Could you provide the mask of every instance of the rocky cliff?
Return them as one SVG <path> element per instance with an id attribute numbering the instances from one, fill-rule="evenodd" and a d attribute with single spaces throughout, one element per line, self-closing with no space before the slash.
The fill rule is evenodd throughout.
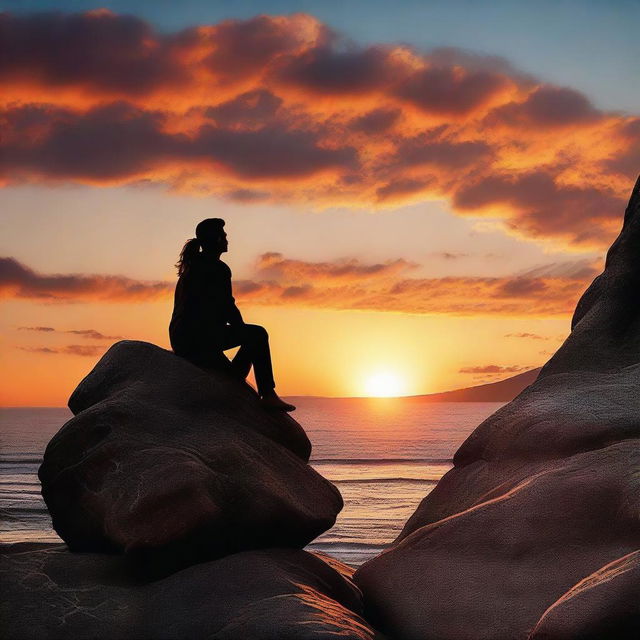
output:
<path id="1" fill-rule="evenodd" d="M 608 253 L 605 270 L 591 285 L 577 305 L 569 338 L 542 370 L 536 382 L 482 424 L 465 441 L 454 457 L 454 467 L 422 502 L 390 549 L 360 568 L 354 577 L 364 594 L 371 620 L 392 637 L 420 640 L 509 640 L 614 637 L 618 640 L 637 637 L 640 627 L 640 592 L 637 563 L 640 546 L 640 179 L 634 188 L 620 235 Z M 615 636 L 606 635 L 605 629 L 615 629 Z"/>

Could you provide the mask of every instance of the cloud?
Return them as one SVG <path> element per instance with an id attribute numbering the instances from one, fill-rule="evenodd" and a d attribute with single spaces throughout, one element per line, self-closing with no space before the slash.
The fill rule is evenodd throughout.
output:
<path id="1" fill-rule="evenodd" d="M 637 177 L 640 164 L 640 118 L 631 118 L 624 122 L 620 123 L 617 128 L 616 135 L 621 145 L 621 149 L 611 156 L 602 162 L 603 168 L 632 180 Z"/>
<path id="2" fill-rule="evenodd" d="M 506 218 L 506 224 L 515 232 L 529 237 L 540 238 L 551 236 L 564 238 L 568 243 L 595 245 L 606 229 L 608 238 L 611 230 L 618 227 L 626 200 L 607 187 L 579 186 L 560 183 L 549 170 L 538 169 L 514 176 L 506 173 L 489 175 L 459 186 L 453 196 L 453 203 L 457 210 L 474 214 L 497 208 L 502 212 L 497 214 Z"/>
<path id="3" fill-rule="evenodd" d="M 154 182 L 185 193 L 217 196 L 241 202 L 266 201 L 315 206 L 394 207 L 410 201 L 447 200 L 457 214 L 494 218 L 507 232 L 538 241 L 550 241 L 588 248 L 608 246 L 617 231 L 631 180 L 638 169 L 639 118 L 596 110 L 585 96 L 571 88 L 551 85 L 516 70 L 508 61 L 449 48 L 423 52 L 406 46 L 381 43 L 363 47 L 347 41 L 310 15 L 266 16 L 201 25 L 174 33 L 159 33 L 142 20 L 101 9 L 78 14 L 0 14 L 0 78 L 4 91 L 0 103 L 0 153 L 3 184 L 76 182 L 102 186 Z"/>
<path id="4" fill-rule="evenodd" d="M 530 339 L 537 340 L 547 340 L 551 339 L 547 336 L 543 336 L 533 333 L 524 332 L 520 333 L 513 333 L 505 334 L 505 337 L 510 337 Z"/>
<path id="5" fill-rule="evenodd" d="M 433 180 L 430 176 L 422 179 L 406 178 L 400 178 L 379 187 L 376 192 L 378 201 L 382 202 L 387 200 L 392 199 L 396 196 L 402 196 L 419 193 Z"/>
<path id="6" fill-rule="evenodd" d="M 140 19 L 130 15 L 120 16 L 104 9 L 80 14 L 47 13 L 31 15 L 0 13 L 0 78 L 3 84 L 28 80 L 52 88 L 74 86 L 102 93 L 145 94 L 162 85 L 180 85 L 186 80 L 187 70 L 172 57 L 167 39 L 161 37 Z"/>
<path id="7" fill-rule="evenodd" d="M 399 312 L 420 314 L 548 316 L 569 315 L 596 271 L 595 266 L 588 271 L 582 261 L 536 267 L 527 275 L 517 274 L 495 277 L 462 276 L 433 278 L 410 277 L 418 265 L 401 259 L 369 264 L 353 259 L 317 262 L 288 258 L 279 253 L 269 251 L 258 258 L 252 278 L 234 281 L 234 295 L 241 305 L 305 307 L 324 309 Z M 0 258 L 0 298 L 30 299 L 41 302 L 149 302 L 172 299 L 175 283 L 138 281 L 124 276 L 68 274 L 39 274 L 12 258 Z M 95 339 L 116 339 L 120 336 L 109 336 L 87 329 L 63 331 Z"/>
<path id="8" fill-rule="evenodd" d="M 57 347 L 53 348 L 49 347 L 18 347 L 20 350 L 32 353 L 53 354 L 73 355 L 87 357 L 94 357 L 98 355 L 102 355 L 105 351 L 106 347 L 102 345 L 72 345 L 74 344 L 61 347 Z"/>
<path id="9" fill-rule="evenodd" d="M 20 326 L 17 330 L 38 332 L 57 333 L 64 333 L 77 335 L 87 339 L 100 340 L 113 340 L 122 339 L 122 336 L 116 336 L 106 335 L 93 329 L 65 330 L 58 330 L 52 327 L 32 327 Z"/>
<path id="10" fill-rule="evenodd" d="M 110 335 L 106 335 L 93 329 L 83 329 L 81 330 L 65 330 L 64 333 L 66 333 L 78 335 L 84 338 L 96 340 L 118 340 L 124 337 L 116 335 L 114 336 Z"/>
<path id="11" fill-rule="evenodd" d="M 341 96 L 366 93 L 381 89 L 388 85 L 403 67 L 401 62 L 395 63 L 393 48 L 378 46 L 374 46 L 363 49 L 352 47 L 347 50 L 336 50 L 329 41 L 328 43 L 315 47 L 296 57 L 290 57 L 287 62 L 277 73 L 277 79 L 322 95 L 337 94 Z"/>
<path id="12" fill-rule="evenodd" d="M 516 373 L 526 371 L 531 369 L 534 367 L 517 365 L 508 366 L 492 365 L 484 365 L 482 366 L 472 366 L 460 368 L 458 373 L 471 374 L 491 374 Z"/>
<path id="13" fill-rule="evenodd" d="M 460 252 L 440 251 L 442 252 L 433 252 L 431 255 L 434 257 L 442 259 L 447 261 L 451 261 L 461 259 L 468 257 L 471 254 Z"/>
<path id="14" fill-rule="evenodd" d="M 342 260 L 331 262 L 311 262 L 289 259 L 278 253 L 266 253 L 259 258 L 253 278 L 234 283 L 235 296 L 245 304 L 276 306 L 290 305 L 322 308 L 462 315 L 532 315 L 549 316 L 570 314 L 576 302 L 597 271 L 594 264 L 588 269 L 584 261 L 543 265 L 522 274 L 499 277 L 452 277 L 428 278 L 410 277 L 411 272 L 418 266 L 400 259 L 374 264 L 364 264 L 356 260 Z"/>
<path id="15" fill-rule="evenodd" d="M 490 146 L 486 143 L 481 141 L 451 142 L 446 140 L 432 141 L 429 135 L 421 135 L 413 138 L 406 139 L 399 144 L 395 156 L 395 162 L 403 166 L 433 166 L 450 170 L 461 169 L 475 164 L 491 155 L 492 151 Z"/>
<path id="16" fill-rule="evenodd" d="M 352 130 L 356 132 L 364 133 L 369 135 L 381 133 L 387 131 L 397 122 L 401 115 L 401 110 L 397 108 L 392 109 L 381 107 L 365 113 L 354 118 L 350 121 L 349 125 Z"/>
<path id="17" fill-rule="evenodd" d="M 466 70 L 459 67 L 443 66 L 436 66 L 421 70 L 413 74 L 395 89 L 395 94 L 426 113 L 453 116 L 468 114 L 488 104 L 493 96 L 506 87 L 507 81 L 503 75 L 488 71 Z"/>
<path id="18" fill-rule="evenodd" d="M 587 98 L 582 94 L 569 88 L 548 86 L 544 86 L 536 89 L 521 102 L 514 102 L 497 108 L 487 116 L 487 121 L 493 124 L 503 124 L 517 128 L 526 127 L 539 127 L 545 129 L 567 127 L 574 127 L 578 125 L 591 123 L 602 117 L 602 113 L 593 107 Z"/>
<path id="19" fill-rule="evenodd" d="M 283 282 L 289 282 L 293 279 L 297 280 L 308 279 L 316 283 L 323 281 L 362 281 L 368 279 L 387 279 L 414 268 L 418 265 L 402 259 L 391 260 L 383 263 L 365 264 L 356 259 L 345 259 L 332 262 L 311 262 L 286 258 L 280 253 L 271 252 L 260 255 L 256 265 L 256 277 L 270 279 L 276 279 Z"/>
<path id="20" fill-rule="evenodd" d="M 184 154 L 188 160 L 190 156 L 205 159 L 212 159 L 229 168 L 238 176 L 250 179 L 273 178 L 295 178 L 309 176 L 327 169 L 341 169 L 352 170 L 357 169 L 358 161 L 356 149 L 349 146 L 329 148 L 320 145 L 318 137 L 313 132 L 291 130 L 280 124 L 253 131 L 241 131 L 218 128 L 210 126 L 203 126 L 194 140 L 184 145 Z"/>
<path id="21" fill-rule="evenodd" d="M 235 83 L 253 75 L 260 74 L 270 65 L 282 57 L 288 55 L 294 58 L 307 52 L 309 47 L 323 41 L 328 35 L 327 29 L 312 17 L 302 14 L 295 14 L 285 17 L 261 15 L 247 20 L 227 20 L 216 26 L 190 29 L 178 38 L 188 53 L 195 51 L 202 54 L 199 59 L 216 76 L 228 83 Z"/>
<path id="22" fill-rule="evenodd" d="M 173 293 L 173 286 L 164 282 L 143 282 L 122 276 L 106 275 L 60 274 L 39 274 L 11 257 L 0 258 L 0 298 L 24 298 L 50 302 L 57 301 L 67 302 L 80 300 L 87 301 L 128 302 L 157 300 L 166 298 Z"/>
<path id="23" fill-rule="evenodd" d="M 354 148 L 346 146 L 327 148 L 321 145 L 317 134 L 310 131 L 291 130 L 279 123 L 256 130 L 239 130 L 204 124 L 190 137 L 165 131 L 166 115 L 158 112 L 145 111 L 126 103 L 120 102 L 94 108 L 79 114 L 65 109 L 30 106 L 7 109 L 0 117 L 12 131 L 1 145 L 4 159 L 0 164 L 8 172 L 18 176 L 33 173 L 43 176 L 64 178 L 92 182 L 112 182 L 123 178 L 142 179 L 156 173 L 160 175 L 178 166 L 184 171 L 204 164 L 246 179 L 254 179 L 309 176 L 329 169 L 357 169 L 357 154 Z"/>
<path id="24" fill-rule="evenodd" d="M 283 103 L 282 99 L 265 89 L 257 89 L 242 94 L 232 99 L 215 106 L 209 107 L 205 110 L 205 116 L 215 120 L 217 124 L 225 126 L 232 125 L 259 126 L 273 119 Z"/>

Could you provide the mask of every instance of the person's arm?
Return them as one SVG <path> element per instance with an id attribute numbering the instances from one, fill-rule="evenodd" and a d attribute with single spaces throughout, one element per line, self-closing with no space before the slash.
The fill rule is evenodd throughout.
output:
<path id="1" fill-rule="evenodd" d="M 232 295 L 231 299 L 231 303 L 228 312 L 228 321 L 230 325 L 240 325 L 245 324 L 240 311 L 235 303 L 235 300 Z"/>
<path id="2" fill-rule="evenodd" d="M 241 313 L 236 304 L 232 292 L 232 285 L 231 281 L 232 275 L 230 270 L 227 265 L 228 273 L 228 296 L 227 317 L 227 321 L 230 325 L 235 326 L 245 324 L 241 314 Z"/>

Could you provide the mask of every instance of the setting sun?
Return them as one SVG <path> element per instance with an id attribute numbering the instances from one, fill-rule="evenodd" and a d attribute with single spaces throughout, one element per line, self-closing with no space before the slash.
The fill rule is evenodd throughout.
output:
<path id="1" fill-rule="evenodd" d="M 394 397 L 406 394 L 406 387 L 405 380 L 400 376 L 394 372 L 385 371 L 377 372 L 365 380 L 365 392 L 368 396 L 377 397 Z"/>

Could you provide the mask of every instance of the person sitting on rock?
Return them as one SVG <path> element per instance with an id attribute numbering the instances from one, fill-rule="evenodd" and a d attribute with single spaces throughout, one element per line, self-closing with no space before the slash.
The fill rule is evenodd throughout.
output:
<path id="1" fill-rule="evenodd" d="M 174 352 L 201 367 L 214 368 L 223 362 L 228 366 L 228 362 L 222 354 L 224 350 L 239 346 L 239 350 L 231 363 L 231 368 L 241 379 L 245 380 L 253 364 L 256 382 L 261 400 L 266 407 L 290 412 L 296 407 L 283 401 L 276 393 L 267 331 L 261 326 L 245 323 L 232 295 L 231 270 L 220 258 L 222 253 L 228 250 L 227 235 L 224 230 L 224 220 L 216 218 L 202 220 L 196 227 L 196 237 L 187 241 L 182 250 L 177 265 L 179 277 L 175 292 L 174 307 L 169 329 L 171 345 Z"/>

